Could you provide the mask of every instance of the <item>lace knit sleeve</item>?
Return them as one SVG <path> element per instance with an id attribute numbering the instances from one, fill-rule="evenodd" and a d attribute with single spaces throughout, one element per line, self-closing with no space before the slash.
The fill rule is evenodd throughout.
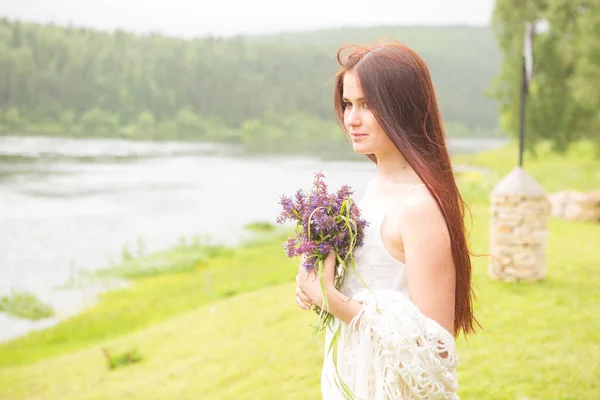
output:
<path id="1" fill-rule="evenodd" d="M 363 303 L 363 308 L 349 326 L 342 324 L 338 344 L 344 359 L 338 359 L 340 378 L 349 383 L 349 388 L 357 399 L 381 400 L 388 399 L 458 399 L 456 392 L 458 388 L 455 371 L 458 361 L 455 351 L 454 338 L 439 324 L 421 313 L 416 306 L 404 294 L 390 290 L 362 290 L 352 297 Z M 343 369 L 349 365 L 353 365 L 352 369 Z M 352 371 L 350 377 L 347 371 Z"/>

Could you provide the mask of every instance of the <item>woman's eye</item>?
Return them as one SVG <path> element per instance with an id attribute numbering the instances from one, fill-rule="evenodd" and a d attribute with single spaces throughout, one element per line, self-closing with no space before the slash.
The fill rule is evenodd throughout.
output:
<path id="1" fill-rule="evenodd" d="M 344 109 L 351 108 L 352 104 L 353 103 L 347 102 L 343 102 L 343 107 Z"/>
<path id="2" fill-rule="evenodd" d="M 365 101 L 363 104 L 362 102 L 362 107 L 366 109 L 368 109 L 369 108 L 367 103 Z"/>

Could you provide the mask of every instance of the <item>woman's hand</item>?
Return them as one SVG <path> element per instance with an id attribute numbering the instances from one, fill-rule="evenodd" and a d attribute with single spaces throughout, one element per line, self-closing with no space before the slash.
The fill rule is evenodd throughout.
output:
<path id="1" fill-rule="evenodd" d="M 319 277 L 316 271 L 307 272 L 301 262 L 299 272 L 296 278 L 297 283 L 296 294 L 296 301 L 302 309 L 309 310 L 311 305 L 323 306 L 323 291 Z M 334 290 L 334 276 L 336 257 L 335 251 L 331 250 L 323 264 L 324 284 L 326 293 Z"/>
<path id="2" fill-rule="evenodd" d="M 299 274 L 296 277 L 297 284 L 296 291 L 296 301 L 299 306 L 303 309 L 308 311 L 309 309 L 310 311 L 310 307 L 312 304 L 312 299 L 305 293 L 304 293 L 300 287 Z"/>

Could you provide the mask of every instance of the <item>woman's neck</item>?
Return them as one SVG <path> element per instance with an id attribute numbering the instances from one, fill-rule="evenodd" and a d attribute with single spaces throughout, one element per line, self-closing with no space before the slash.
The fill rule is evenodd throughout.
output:
<path id="1" fill-rule="evenodd" d="M 398 151 L 394 151 L 383 154 L 377 154 L 377 166 L 376 179 L 382 186 L 387 187 L 387 186 L 394 187 L 403 186 L 409 184 L 416 184 L 421 183 L 420 179 L 401 153 Z"/>

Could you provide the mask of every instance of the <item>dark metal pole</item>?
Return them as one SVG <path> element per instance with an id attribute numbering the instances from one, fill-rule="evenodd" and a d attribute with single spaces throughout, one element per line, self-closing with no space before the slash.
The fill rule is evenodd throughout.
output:
<path id="1" fill-rule="evenodd" d="M 520 113 L 520 120 L 519 143 L 519 167 L 523 167 L 524 140 L 526 113 L 527 91 L 528 93 L 527 80 L 526 63 L 525 56 L 522 56 L 522 63 L 521 86 Z"/>

